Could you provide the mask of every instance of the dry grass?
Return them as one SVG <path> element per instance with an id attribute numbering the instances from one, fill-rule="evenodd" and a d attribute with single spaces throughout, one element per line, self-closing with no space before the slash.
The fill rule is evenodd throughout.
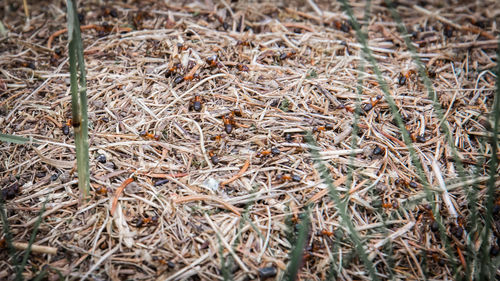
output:
<path id="1" fill-rule="evenodd" d="M 438 235 L 429 229 L 432 222 L 426 208 L 422 188 L 387 103 L 382 99 L 370 110 L 362 110 L 356 147 L 352 147 L 352 130 L 361 52 L 353 31 L 344 32 L 346 16 L 341 12 L 340 5 L 299 1 L 289 4 L 204 1 L 188 4 L 145 1 L 104 6 L 89 2 L 80 6 L 86 27 L 82 33 L 86 57 L 89 105 L 92 200 L 79 206 L 73 140 L 62 131 L 71 114 L 66 33 L 56 34 L 66 27 L 64 2 L 31 4 L 29 25 L 24 20 L 21 2 L 0 7 L 8 36 L 0 39 L 0 132 L 33 137 L 43 143 L 39 146 L 0 144 L 0 177 L 4 188 L 18 183 L 22 190 L 5 204 L 16 243 L 26 243 L 43 201 L 48 198 L 47 209 L 35 243 L 43 248 L 31 255 L 25 276 L 31 278 L 45 265 L 51 266 L 49 279 L 57 277 L 56 270 L 70 278 L 108 279 L 221 280 L 221 258 L 234 258 L 233 279 L 256 278 L 259 268 L 275 267 L 282 276 L 290 253 L 289 224 L 297 220 L 307 201 L 313 204 L 306 260 L 299 275 L 302 280 L 325 280 L 332 256 L 352 261 L 341 269 L 338 279 L 367 279 L 366 270 L 353 254 L 349 240 L 335 238 L 343 225 L 314 167 L 301 132 L 314 129 L 321 154 L 343 197 L 348 197 L 348 209 L 354 224 L 368 246 L 368 252 L 382 278 L 421 279 L 424 274 L 433 279 L 453 278 Z M 465 182 L 458 179 L 456 165 L 433 108 L 402 39 L 385 6 L 375 0 L 368 28 L 370 44 L 409 132 L 415 137 L 415 147 L 432 188 L 441 192 L 435 195 L 449 235 L 457 214 L 466 222 L 469 216 L 466 189 L 477 181 L 478 207 L 482 213 L 487 171 L 484 166 L 477 177 L 471 171 L 488 154 L 489 146 L 482 141 L 490 126 L 485 116 L 490 112 L 495 85 L 494 67 L 499 5 L 496 1 L 441 7 L 432 3 L 415 10 L 411 1 L 401 1 L 397 9 L 408 29 L 417 31 L 413 39 L 429 72 L 468 175 Z M 362 109 L 383 94 L 370 68 L 366 66 L 360 99 Z M 0 279 L 13 273 L 5 250 L 0 255 Z M 464 239 L 451 237 L 453 253 L 464 248 Z M 365 3 L 354 4 L 357 19 L 363 18 Z M 201 112 L 193 111 L 194 96 L 202 97 Z M 223 117 L 234 129 L 226 134 Z M 241 110 L 241 116 L 229 116 L 232 110 Z M 191 80 L 178 78 L 190 74 L 198 75 Z M 206 60 L 217 54 L 216 64 Z M 498 235 L 498 220 L 493 230 Z M 55 249 L 58 254 L 43 254 Z M 170 74 L 179 62 L 182 66 Z M 346 177 L 352 168 L 352 180 Z"/>

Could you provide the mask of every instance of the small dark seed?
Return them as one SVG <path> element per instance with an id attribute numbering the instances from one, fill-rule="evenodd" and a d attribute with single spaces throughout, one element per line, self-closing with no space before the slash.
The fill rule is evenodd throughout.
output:
<path id="1" fill-rule="evenodd" d="M 299 182 L 301 181 L 301 177 L 298 175 L 292 175 L 292 181 Z"/>
<path id="2" fill-rule="evenodd" d="M 225 124 L 224 127 L 225 127 L 225 131 L 227 134 L 231 134 L 232 130 L 233 130 L 233 126 L 230 124 Z"/>
<path id="3" fill-rule="evenodd" d="M 496 215 L 500 214 L 500 204 L 499 206 L 498 204 L 494 206 L 492 210 L 492 214 L 495 215 Z"/>
<path id="4" fill-rule="evenodd" d="M 399 79 L 398 81 L 399 85 L 403 86 L 406 82 L 407 80 L 406 76 L 405 76 L 402 74 L 400 74 Z"/>
<path id="5" fill-rule="evenodd" d="M 64 135 L 68 135 L 70 132 L 69 125 L 68 127 L 65 123 L 62 127 L 62 131 Z"/>
<path id="6" fill-rule="evenodd" d="M 176 84 L 176 85 L 184 81 L 184 77 L 182 76 L 177 76 L 174 80 L 174 84 Z"/>
<path id="7" fill-rule="evenodd" d="M 417 142 L 424 143 L 426 142 L 426 139 L 424 135 L 417 135 L 416 138 Z"/>
<path id="8" fill-rule="evenodd" d="M 99 154 L 96 159 L 99 163 L 106 163 L 107 159 L 106 160 L 106 155 L 104 154 Z"/>
<path id="9" fill-rule="evenodd" d="M 380 155 L 384 152 L 383 151 L 379 146 L 376 146 L 373 151 L 373 154 L 376 155 Z"/>
<path id="10" fill-rule="evenodd" d="M 430 226 L 430 229 L 434 232 L 438 231 L 439 229 L 439 224 L 435 221 L 433 221 Z"/>
<path id="11" fill-rule="evenodd" d="M 463 233 L 463 228 L 459 226 L 455 226 L 451 228 L 450 231 L 455 237 L 460 238 L 462 237 Z"/>
<path id="12" fill-rule="evenodd" d="M 490 255 L 495 256 L 497 256 L 500 252 L 500 247 L 498 246 L 492 246 L 490 250 Z"/>
<path id="13" fill-rule="evenodd" d="M 159 179 L 161 180 L 157 180 L 154 184 L 155 187 L 160 186 L 169 182 L 169 180 L 167 179 Z"/>
<path id="14" fill-rule="evenodd" d="M 59 175 L 59 173 L 56 173 L 52 175 L 50 179 L 52 181 L 54 181 L 58 179 Z"/>
<path id="15" fill-rule="evenodd" d="M 115 9 L 111 9 L 109 12 L 109 15 L 114 18 L 118 17 L 118 14 L 116 10 Z"/>
<path id="16" fill-rule="evenodd" d="M 260 278 L 268 278 L 276 276 L 277 272 L 276 268 L 272 267 L 263 267 L 265 268 L 260 268 L 258 271 Z"/>
<path id="17" fill-rule="evenodd" d="M 143 221 L 142 218 L 138 220 L 136 224 L 136 227 L 141 227 L 143 225 Z"/>
<path id="18" fill-rule="evenodd" d="M 450 26 L 446 25 L 444 29 L 444 35 L 448 38 L 452 37 L 453 35 L 453 28 Z"/>
<path id="19" fill-rule="evenodd" d="M 414 189 L 416 189 L 418 186 L 416 182 L 412 181 L 409 183 L 409 186 Z"/>
<path id="20" fill-rule="evenodd" d="M 346 22 L 342 22 L 341 26 L 341 30 L 346 33 L 348 33 L 350 30 L 351 29 L 349 24 Z"/>
<path id="21" fill-rule="evenodd" d="M 78 19 L 80 24 L 84 23 L 85 17 L 86 16 L 82 13 L 78 13 Z"/>
<path id="22" fill-rule="evenodd" d="M 200 112 L 202 108 L 202 106 L 201 102 L 197 101 L 196 100 L 193 104 L 193 109 L 198 112 Z"/>
<path id="23" fill-rule="evenodd" d="M 367 112 L 371 110 L 373 107 L 371 103 L 367 103 L 363 105 L 363 110 Z"/>

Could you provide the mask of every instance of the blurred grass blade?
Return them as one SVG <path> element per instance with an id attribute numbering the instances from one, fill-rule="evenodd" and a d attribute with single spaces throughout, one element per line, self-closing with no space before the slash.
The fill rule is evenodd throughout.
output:
<path id="1" fill-rule="evenodd" d="M 370 276 L 371 280 L 379 280 L 379 279 L 376 273 L 375 266 L 369 258 L 366 252 L 366 248 L 359 234 L 355 228 L 350 216 L 347 212 L 347 201 L 341 199 L 340 195 L 335 187 L 329 171 L 321 160 L 321 159 L 317 144 L 309 131 L 306 136 L 306 140 L 310 147 L 310 153 L 323 183 L 328 187 L 330 196 L 335 204 L 335 208 L 339 214 L 342 221 L 342 225 L 347 229 L 355 250 L 361 260 L 365 266 Z"/>
<path id="2" fill-rule="evenodd" d="M 491 258 L 489 254 L 489 250 L 492 245 L 490 245 L 490 233 L 493 222 L 493 210 L 495 195 L 495 191 L 499 188 L 495 186 L 496 180 L 498 176 L 497 172 L 498 166 L 498 137 L 500 124 L 500 64 L 498 60 L 500 59 L 500 36 L 498 40 L 496 75 L 496 88 L 492 113 L 493 127 L 491 137 L 489 137 L 491 152 L 491 159 L 489 163 L 489 178 L 486 197 L 485 224 L 482 240 L 479 252 L 481 253 L 481 262 L 480 279 L 482 280 L 493 279 L 495 274 L 495 269 L 488 268 L 491 263 Z"/>
<path id="3" fill-rule="evenodd" d="M 68 47 L 69 56 L 72 105 L 72 119 L 75 136 L 75 143 L 77 158 L 77 164 L 79 184 L 80 193 L 82 198 L 88 198 L 89 192 L 89 158 L 88 135 L 87 101 L 86 90 L 86 76 L 79 21 L 77 12 L 76 5 L 72 0 L 67 0 L 68 24 L 69 48 Z"/>
<path id="4" fill-rule="evenodd" d="M 367 34 L 362 31 L 358 21 L 354 15 L 351 7 L 346 0 L 339 0 L 342 4 L 342 9 L 348 16 L 354 29 L 355 29 L 357 39 L 360 44 L 364 59 L 368 61 L 372 67 L 373 71 L 382 90 L 386 101 L 389 105 L 389 107 L 398 127 L 403 140 L 410 154 L 411 163 L 412 163 L 416 170 L 416 174 L 422 185 L 423 185 L 427 200 L 431 206 L 434 218 L 439 226 L 439 232 L 441 240 L 444 241 L 445 248 L 452 268 L 453 268 L 453 274 L 457 273 L 457 260 L 455 259 L 450 247 L 450 243 L 443 224 L 443 220 L 435 201 L 428 181 L 424 172 L 423 165 L 418 156 L 414 147 L 408 131 L 406 128 L 398 108 L 389 90 L 388 84 L 385 80 L 376 60 L 371 51 L 368 45 L 368 39 Z M 433 97 L 434 106 L 436 103 Z"/>
<path id="5" fill-rule="evenodd" d="M 0 142 L 6 142 L 18 144 L 25 144 L 31 142 L 29 141 L 33 141 L 33 139 L 31 139 L 19 136 L 12 135 L 6 134 L 0 134 Z"/>
<path id="6" fill-rule="evenodd" d="M 36 222 L 35 222 L 33 230 L 31 234 L 30 239 L 28 243 L 28 247 L 25 251 L 22 261 L 17 267 L 17 271 L 16 280 L 23 280 L 23 276 L 22 274 L 26 265 L 29 255 L 30 255 L 32 246 L 35 241 L 36 236 L 40 225 L 43 219 L 43 215 L 45 211 L 48 198 L 46 198 L 42 205 L 42 207 L 39 214 Z"/>
<path id="7" fill-rule="evenodd" d="M 4 235 L 5 240 L 7 245 L 7 249 L 11 259 L 15 260 L 14 259 L 15 250 L 12 243 L 12 234 L 10 230 L 10 226 L 8 220 L 7 214 L 6 213 L 5 204 L 2 192 L 0 192 L 0 216 L 2 223 L 2 228 Z"/>
<path id="8" fill-rule="evenodd" d="M 302 266 L 303 257 L 303 253 L 307 242 L 310 225 L 310 208 L 306 206 L 306 211 L 302 214 L 303 218 L 299 226 L 299 230 L 297 239 L 295 241 L 295 245 L 292 245 L 292 250 L 290 256 L 290 261 L 285 274 L 283 280 L 292 281 L 297 280 L 297 276 L 301 266 Z M 293 228 L 291 231 L 294 232 Z"/>

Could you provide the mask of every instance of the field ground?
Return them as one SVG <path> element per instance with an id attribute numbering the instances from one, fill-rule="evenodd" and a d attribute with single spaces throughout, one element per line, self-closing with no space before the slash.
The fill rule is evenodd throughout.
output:
<path id="1" fill-rule="evenodd" d="M 467 249 L 480 247 L 482 236 L 469 234 L 484 223 L 486 195 L 492 147 L 487 141 L 493 127 L 487 116 L 493 110 L 497 42 L 500 4 L 496 1 L 452 1 L 444 6 L 438 1 L 399 1 L 395 8 L 410 34 L 401 34 L 384 1 L 352 2 L 354 14 L 368 34 L 368 44 L 378 67 L 372 66 L 341 3 L 326 1 L 258 2 L 209 0 L 196 2 L 142 1 L 83 1 L 79 2 L 87 77 L 91 171 L 91 199 L 83 204 L 79 202 L 71 113 L 67 52 L 66 11 L 65 1 L 28 1 L 30 19 L 27 23 L 22 1 L 9 1 L 0 6 L 4 31 L 0 30 L 0 133 L 30 137 L 40 142 L 36 145 L 0 143 L 0 179 L 6 201 L 4 207 L 16 247 L 28 242 L 44 203 L 46 208 L 34 242 L 43 247 L 30 254 L 24 276 L 32 279 L 45 269 L 50 281 L 66 275 L 71 281 L 83 277 L 93 280 L 222 280 L 226 275 L 235 280 L 283 278 L 300 224 L 305 220 L 306 204 L 310 204 L 310 228 L 298 278 L 302 280 L 351 280 L 370 279 L 365 264 L 355 250 L 351 237 L 313 162 L 304 132 L 311 131 L 323 161 L 330 173 L 352 223 L 380 279 L 457 279 L 478 264 Z M 421 178 L 404 140 L 388 98 L 393 101 L 412 140 L 416 158 L 423 166 Z M 404 37 L 411 39 L 439 100 L 434 104 Z M 498 266 L 499 215 L 497 199 L 491 234 L 491 261 Z M 13 278 L 13 260 L 5 250 L 0 252 L 0 279 Z M 443 219 L 441 237 L 428 203 L 435 203 Z M 379 69 L 389 91 L 387 96 L 376 74 Z M 450 128 L 449 139 L 440 125 Z M 451 144 L 455 147 L 461 161 L 454 156 Z M 423 191 L 427 181 L 431 196 Z"/>

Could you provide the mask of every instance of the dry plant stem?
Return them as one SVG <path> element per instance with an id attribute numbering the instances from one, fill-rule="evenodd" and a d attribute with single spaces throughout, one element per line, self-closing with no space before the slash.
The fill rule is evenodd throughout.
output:
<path id="1" fill-rule="evenodd" d="M 239 216 L 241 216 L 240 210 L 232 205 L 228 203 L 223 200 L 213 196 L 205 195 L 193 195 L 191 196 L 187 196 L 178 198 L 174 200 L 175 205 L 176 204 L 180 204 L 193 201 L 212 201 L 220 204 L 226 208 L 228 210 Z"/>
<path id="2" fill-rule="evenodd" d="M 57 253 L 57 248 L 53 247 L 37 245 L 33 244 L 31 247 L 31 251 L 36 253 L 49 254 L 56 255 Z M 13 247 L 19 250 L 24 250 L 28 249 L 28 243 L 22 242 L 12 242 Z"/>
<path id="3" fill-rule="evenodd" d="M 120 186 L 116 191 L 114 197 L 112 204 L 112 206 L 110 212 L 110 213 L 112 217 L 114 213 L 118 202 L 118 200 L 121 194 L 126 187 L 127 186 L 134 181 L 134 178 L 127 178 Z"/>
<path id="4" fill-rule="evenodd" d="M 318 201 L 326 195 L 328 194 L 329 190 L 328 188 L 324 188 L 324 189 L 320 191 L 314 195 L 308 200 L 306 204 L 314 203 Z M 333 185 L 336 187 L 337 187 L 343 184 L 347 178 L 346 176 L 342 176 L 334 181 Z"/>
<path id="5" fill-rule="evenodd" d="M 246 160 L 246 161 L 243 166 L 240 170 L 239 172 L 229 179 L 221 183 L 220 186 L 223 187 L 228 184 L 231 183 L 239 178 L 246 172 L 249 167 L 250 163 L 250 160 Z"/>
<path id="6" fill-rule="evenodd" d="M 67 28 L 56 31 L 49 38 L 47 42 L 47 48 L 51 50 L 53 40 L 57 37 L 67 32 Z M 90 25 L 86 25 L 80 26 L 80 30 L 82 31 L 90 29 L 93 29 L 99 31 L 103 31 L 106 29 L 103 27 L 98 25 L 92 24 L 88 24 Z M 128 32 L 132 31 L 132 29 L 128 27 L 121 27 L 117 29 L 117 32 Z"/>
<path id="7" fill-rule="evenodd" d="M 224 237 L 221 233 L 219 229 L 210 218 L 209 214 L 204 213 L 205 218 L 209 224 L 216 233 L 220 240 L 224 246 L 231 254 L 234 258 L 236 262 L 245 272 L 249 272 L 249 270 L 234 251 L 234 250 L 228 243 Z"/>

